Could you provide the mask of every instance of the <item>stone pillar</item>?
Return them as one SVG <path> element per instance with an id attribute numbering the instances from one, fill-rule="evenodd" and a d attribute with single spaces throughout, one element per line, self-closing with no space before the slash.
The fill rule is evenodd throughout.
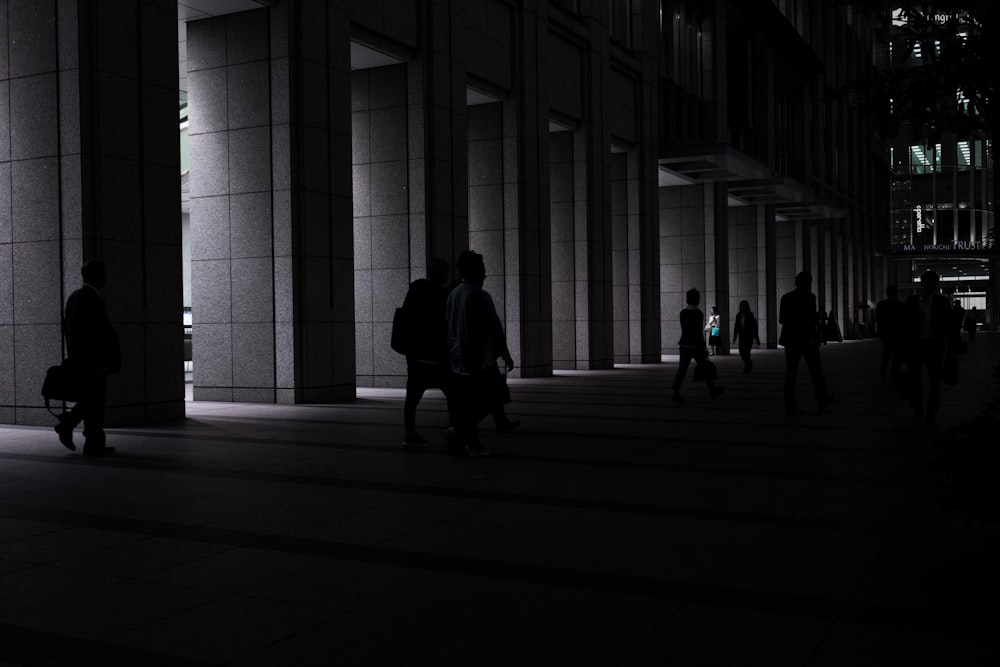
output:
<path id="1" fill-rule="evenodd" d="M 551 375 L 553 367 L 553 319 L 549 178 L 549 101 L 542 55 L 544 40 L 548 37 L 547 3 L 519 3 L 514 12 L 514 94 L 503 106 L 503 143 L 505 159 L 505 256 L 507 275 L 506 331 L 509 345 L 518 365 L 515 374 L 525 377 L 543 377 Z"/>
<path id="2" fill-rule="evenodd" d="M 584 115 L 582 127 L 574 132 L 574 152 L 576 179 L 576 223 L 578 232 L 575 237 L 577 270 L 576 291 L 577 324 L 576 329 L 576 368 L 581 370 L 604 369 L 613 367 L 612 224 L 611 189 L 611 148 L 610 135 L 603 116 L 607 94 L 605 86 L 610 60 L 608 28 L 605 17 L 595 14 L 590 17 L 590 48 L 583 51 L 583 77 Z"/>
<path id="3" fill-rule="evenodd" d="M 181 280 L 176 13 L 175 3 L 148 1 L 114 4 L 88 1 L 10 0 L 0 3 L 0 32 L 6 43 L 0 63 L 0 286 L 0 375 L 7 379 L 0 386 L 0 423 L 52 424 L 39 392 L 46 368 L 62 358 L 62 309 L 67 295 L 83 283 L 78 269 L 86 258 L 101 257 L 108 263 L 108 284 L 104 292 L 110 318 L 120 334 L 124 368 L 108 382 L 108 425 L 131 424 L 184 417 Z"/>
<path id="4" fill-rule="evenodd" d="M 410 256 L 415 278 L 422 276 L 428 257 L 441 256 L 453 265 L 458 254 L 469 248 L 467 141 L 466 69 L 458 46 L 465 43 L 464 20 L 461 4 L 443 0 L 428 0 L 421 4 L 418 29 L 420 46 L 415 60 L 409 63 L 410 193 L 410 217 L 411 221 Z"/>
<path id="5" fill-rule="evenodd" d="M 275 7 L 188 23 L 191 160 L 192 294 L 195 399 L 290 403 L 335 401 L 355 397 L 353 258 L 350 155 L 351 150 L 349 20 L 345 2 L 288 2 Z"/>

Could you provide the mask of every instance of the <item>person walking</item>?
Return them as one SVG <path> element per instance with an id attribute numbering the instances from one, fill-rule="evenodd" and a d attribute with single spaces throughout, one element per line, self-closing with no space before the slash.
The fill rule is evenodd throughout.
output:
<path id="1" fill-rule="evenodd" d="M 838 323 L 834 310 L 831 309 L 825 321 L 824 339 L 828 342 L 843 342 L 843 336 Z"/>
<path id="2" fill-rule="evenodd" d="M 428 447 L 429 441 L 420 434 L 416 427 L 416 409 L 427 389 L 435 388 L 440 389 L 448 402 L 450 393 L 449 381 L 451 376 L 448 359 L 447 323 L 445 313 L 448 291 L 445 285 L 448 278 L 449 268 L 447 262 L 438 256 L 428 262 L 426 277 L 415 281 L 410 285 L 402 307 L 407 323 L 406 357 L 407 369 L 406 393 L 404 403 L 404 431 L 403 446 L 412 449 Z"/>
<path id="3" fill-rule="evenodd" d="M 506 343 L 505 335 L 491 296 L 483 287 L 486 275 L 483 257 L 474 251 L 466 250 L 457 258 L 457 268 L 462 281 L 448 295 L 446 310 L 450 366 L 454 376 L 454 413 L 455 433 L 453 448 L 463 450 L 471 457 L 488 456 L 490 450 L 478 440 L 478 423 L 496 407 L 499 370 L 496 359 L 503 357 L 507 373 L 514 369 L 514 362 Z"/>
<path id="4" fill-rule="evenodd" d="M 753 363 L 751 357 L 751 350 L 754 343 L 760 346 L 758 324 L 747 300 L 742 300 L 739 305 L 739 309 L 735 321 L 733 336 L 733 344 L 738 346 L 739 354 L 744 364 L 743 374 L 751 373 Z"/>
<path id="5" fill-rule="evenodd" d="M 975 340 L 978 323 L 977 316 L 977 310 L 976 306 L 972 306 L 970 310 L 965 315 L 963 327 L 968 336 L 968 342 L 973 343 Z"/>
<path id="6" fill-rule="evenodd" d="M 949 339 L 948 335 L 952 314 L 948 298 L 936 293 L 940 280 L 936 272 L 929 270 L 920 277 L 920 293 L 908 298 L 906 304 L 906 334 L 908 338 L 907 364 L 911 382 L 910 405 L 914 409 L 913 422 L 925 419 L 930 424 L 934 423 L 940 402 L 941 374 L 945 356 L 949 351 Z M 928 380 L 927 400 L 925 404 L 923 376 L 925 367 Z"/>
<path id="7" fill-rule="evenodd" d="M 962 339 L 962 333 L 965 323 L 965 310 L 961 304 L 961 300 L 956 298 L 952 303 L 952 310 L 948 332 L 948 346 L 952 353 L 958 353 L 963 352 L 964 343 Z"/>
<path id="8" fill-rule="evenodd" d="M 681 394 L 680 389 L 691 361 L 694 360 L 699 371 L 696 375 L 703 375 L 712 400 L 723 394 L 724 388 L 715 384 L 717 372 L 714 364 L 707 359 L 707 351 L 702 329 L 704 314 L 698 307 L 700 300 L 700 292 L 693 288 L 686 292 L 686 307 L 680 311 L 679 319 L 681 328 L 681 337 L 678 342 L 680 358 L 672 389 L 672 401 L 682 404 L 685 400 Z"/>
<path id="9" fill-rule="evenodd" d="M 905 307 L 898 299 L 898 288 L 895 284 L 886 286 L 886 298 L 878 302 L 876 306 L 876 332 L 882 343 L 883 351 L 880 368 L 880 376 L 885 379 L 888 375 L 893 381 L 898 377 L 901 365 L 902 357 L 903 322 L 905 315 Z"/>
<path id="10" fill-rule="evenodd" d="M 708 335 L 708 345 L 711 351 L 710 354 L 714 356 L 717 352 L 717 347 L 721 341 L 721 330 L 720 325 L 721 319 L 717 306 L 712 306 L 708 322 L 705 326 L 705 331 Z"/>
<path id="11" fill-rule="evenodd" d="M 782 296 L 779 305 L 779 322 L 782 326 L 778 343 L 784 346 L 786 363 L 786 369 L 784 381 L 784 398 L 787 415 L 795 415 L 799 414 L 795 398 L 796 377 L 800 361 L 804 358 L 813 384 L 816 401 L 820 412 L 833 403 L 834 396 L 828 393 L 820 362 L 818 322 L 816 296 L 810 292 L 812 280 L 811 273 L 802 270 L 795 278 L 795 289 Z"/>
<path id="12" fill-rule="evenodd" d="M 84 285 L 70 295 L 65 306 L 64 327 L 67 350 L 67 362 L 80 389 L 80 399 L 69 412 L 63 414 L 54 428 L 60 441 L 67 449 L 76 450 L 72 435 L 76 426 L 83 421 L 85 442 L 82 453 L 87 456 L 102 457 L 112 455 L 116 448 L 107 445 L 104 428 L 107 378 L 121 369 L 121 360 L 119 338 L 107 315 L 105 302 L 101 292 L 106 283 L 106 265 L 101 259 L 86 261 L 81 270 Z"/>

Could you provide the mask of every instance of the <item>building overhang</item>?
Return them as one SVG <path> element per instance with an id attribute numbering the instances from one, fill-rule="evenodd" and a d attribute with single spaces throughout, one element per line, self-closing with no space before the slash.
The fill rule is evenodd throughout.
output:
<path id="1" fill-rule="evenodd" d="M 766 165 L 726 144 L 695 145 L 670 147 L 659 159 L 659 183 L 660 187 L 723 182 L 727 184 L 729 206 L 773 205 L 778 220 L 844 218 L 844 211 L 827 202 L 819 200 L 811 190 L 790 177 L 776 174 Z"/>

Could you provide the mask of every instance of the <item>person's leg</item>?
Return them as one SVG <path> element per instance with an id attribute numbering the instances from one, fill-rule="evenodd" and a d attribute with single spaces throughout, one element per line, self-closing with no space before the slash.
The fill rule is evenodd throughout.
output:
<path id="1" fill-rule="evenodd" d="M 932 344 L 927 351 L 925 357 L 927 361 L 928 389 L 928 395 L 926 409 L 926 415 L 929 420 L 933 419 L 937 412 L 940 404 L 941 382 L 941 378 L 944 354 L 944 350 L 937 346 Z"/>
<path id="2" fill-rule="evenodd" d="M 749 373 L 752 365 L 751 356 L 750 358 L 752 342 L 750 345 L 746 345 L 741 340 L 739 347 L 739 354 L 744 364 L 744 373 Z"/>
<path id="3" fill-rule="evenodd" d="M 693 356 L 693 351 L 691 348 L 681 347 L 679 354 L 679 362 L 672 388 L 675 402 L 681 400 L 679 391 Z"/>
<path id="4" fill-rule="evenodd" d="M 407 359 L 407 371 L 406 392 L 404 402 L 404 426 L 407 434 L 416 433 L 416 409 L 426 389 L 426 379 L 423 375 L 422 368 L 423 364 L 415 360 Z"/>
<path id="5" fill-rule="evenodd" d="M 814 346 L 807 346 L 802 350 L 802 355 L 806 362 L 807 366 L 812 382 L 816 401 L 821 410 L 827 406 L 830 400 L 824 375 L 823 376 L 819 349 Z"/>
<path id="6" fill-rule="evenodd" d="M 85 440 L 84 453 L 112 452 L 114 448 L 106 447 L 106 435 L 104 430 L 107 376 L 100 372 L 95 372 L 88 377 L 86 384 L 86 394 L 87 398 L 84 402 L 83 414 Z"/>
<path id="7" fill-rule="evenodd" d="M 786 411 L 792 413 L 796 412 L 795 391 L 796 378 L 802 350 L 798 346 L 792 345 L 793 346 L 786 345 L 784 349 L 785 353 L 786 368 L 783 389 Z"/>
<path id="8" fill-rule="evenodd" d="M 883 350 L 880 367 L 880 376 L 883 378 L 887 377 L 889 371 L 890 363 L 892 356 L 892 347 L 888 338 L 882 338 L 882 346 Z"/>
<path id="9" fill-rule="evenodd" d="M 927 361 L 924 357 L 925 351 L 920 345 L 916 345 L 910 354 L 907 361 L 911 384 L 909 405 L 915 410 L 914 419 L 919 419 L 923 417 L 924 413 L 924 400 L 923 381 L 924 367 Z"/>

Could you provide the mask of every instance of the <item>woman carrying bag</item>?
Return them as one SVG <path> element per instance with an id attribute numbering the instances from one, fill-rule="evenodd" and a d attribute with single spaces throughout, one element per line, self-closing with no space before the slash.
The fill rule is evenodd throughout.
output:
<path id="1" fill-rule="evenodd" d="M 710 316 L 704 330 L 709 333 L 708 340 L 708 344 L 711 349 L 710 355 L 717 355 L 717 347 L 721 342 L 720 317 L 716 306 L 712 306 Z"/>

